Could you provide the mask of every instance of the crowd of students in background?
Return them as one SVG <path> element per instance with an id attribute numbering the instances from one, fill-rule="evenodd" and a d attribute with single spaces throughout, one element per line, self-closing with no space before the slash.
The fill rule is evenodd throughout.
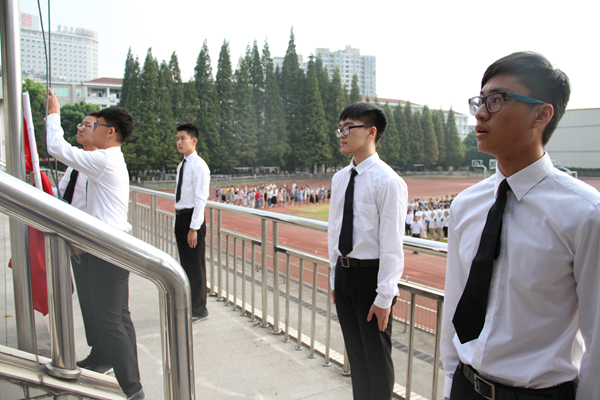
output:
<path id="1" fill-rule="evenodd" d="M 242 186 L 228 186 L 215 188 L 215 195 L 216 201 L 251 208 L 265 208 L 308 205 L 309 204 L 328 204 L 331 195 L 331 191 L 330 187 L 324 185 L 318 186 L 310 186 L 306 185 L 302 187 L 293 182 L 288 188 L 287 184 L 279 185 L 271 183 L 254 187 Z"/>
<path id="2" fill-rule="evenodd" d="M 412 237 L 428 239 L 438 241 L 447 240 L 448 234 L 448 225 L 450 214 L 450 205 L 455 195 L 451 196 L 446 196 L 445 199 L 438 197 L 434 200 L 431 197 L 428 202 L 424 199 L 414 199 L 409 202 L 405 226 L 406 231 L 405 234 Z"/>

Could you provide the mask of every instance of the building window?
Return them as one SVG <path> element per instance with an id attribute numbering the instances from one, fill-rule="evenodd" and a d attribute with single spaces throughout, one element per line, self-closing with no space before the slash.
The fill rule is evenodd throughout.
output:
<path id="1" fill-rule="evenodd" d="M 77 88 L 76 91 L 76 97 L 82 97 L 82 90 L 81 88 Z"/>
<path id="2" fill-rule="evenodd" d="M 68 97 L 69 95 L 69 88 L 52 88 L 54 92 L 57 97 Z"/>

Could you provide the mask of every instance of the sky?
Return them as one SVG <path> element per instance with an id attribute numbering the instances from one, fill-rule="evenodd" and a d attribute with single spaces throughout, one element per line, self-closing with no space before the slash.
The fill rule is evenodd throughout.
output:
<path id="1" fill-rule="evenodd" d="M 434 108 L 452 109 L 468 115 L 467 99 L 479 94 L 481 78 L 487 66 L 502 57 L 516 51 L 535 51 L 541 53 L 569 76 L 572 88 L 568 109 L 600 107 L 600 89 L 597 14 L 586 1 L 529 0 L 477 1 L 404 0 L 356 1 L 307 0 L 298 2 L 233 0 L 225 1 L 171 0 L 166 2 L 119 0 L 51 0 L 51 29 L 56 30 L 58 25 L 96 30 L 99 38 L 99 77 L 122 77 L 129 47 L 142 65 L 149 48 L 159 61 L 170 59 L 172 52 L 176 51 L 184 81 L 190 78 L 203 42 L 207 39 L 214 75 L 222 42 L 228 40 L 233 70 L 249 44 L 256 40 L 260 50 L 267 39 L 272 57 L 285 55 L 292 27 L 298 54 L 307 58 L 318 48 L 328 48 L 332 51 L 343 50 L 348 45 L 360 49 L 360 54 L 377 56 L 377 97 L 406 100 Z M 20 11 L 39 16 L 37 0 L 20 0 Z M 48 1 L 41 2 L 45 30 L 48 24 Z"/>

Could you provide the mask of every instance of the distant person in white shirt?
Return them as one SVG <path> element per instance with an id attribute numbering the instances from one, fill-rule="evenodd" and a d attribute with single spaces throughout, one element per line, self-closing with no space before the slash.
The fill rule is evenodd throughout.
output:
<path id="1" fill-rule="evenodd" d="M 372 103 L 358 102 L 347 107 L 340 115 L 340 124 L 337 133 L 343 155 L 353 155 L 350 165 L 335 174 L 332 180 L 332 192 L 328 230 L 328 245 L 331 269 L 331 278 L 332 297 L 336 307 L 350 363 L 354 399 L 388 400 L 392 397 L 394 382 L 394 370 L 391 355 L 391 309 L 398 294 L 398 284 L 404 268 L 403 235 L 408 200 L 406 184 L 398 174 L 380 159 L 376 151 L 377 142 L 386 130 L 387 120 L 384 112 Z"/>
<path id="2" fill-rule="evenodd" d="M 48 89 L 47 145 L 48 153 L 61 162 L 83 173 L 88 177 L 87 200 L 88 213 L 106 223 L 125 232 L 130 232 L 132 226 L 126 221 L 129 202 L 129 175 L 121 147 L 134 130 L 134 119 L 124 108 L 116 107 L 105 108 L 99 112 L 98 119 L 94 124 L 93 143 L 99 150 L 88 151 L 72 146 L 64 140 L 64 133 L 60 124 L 60 107 L 57 99 L 52 90 Z M 110 364 L 113 368 L 119 385 L 129 400 L 144 400 L 145 396 L 140 380 L 137 355 L 135 331 L 130 315 L 128 298 L 129 294 L 129 271 L 89 254 L 89 290 L 94 320 L 96 324 L 101 347 L 108 350 Z"/>
<path id="3" fill-rule="evenodd" d="M 206 273 L 205 244 L 206 231 L 205 208 L 209 195 L 210 171 L 206 163 L 196 152 L 196 146 L 199 137 L 199 133 L 196 127 L 189 123 L 177 126 L 177 150 L 184 155 L 184 160 L 179 164 L 177 170 L 176 201 L 174 206 L 176 215 L 175 224 L 175 232 L 181 264 L 189 278 L 192 295 L 192 321 L 196 322 L 208 319 L 207 300 L 208 295 Z"/>
<path id="4" fill-rule="evenodd" d="M 441 351 L 446 376 L 445 397 L 452 399 L 531 399 L 592 400 L 600 397 L 600 193 L 594 188 L 556 169 L 544 149 L 565 111 L 570 95 L 569 78 L 539 53 L 518 52 L 499 59 L 487 68 L 482 80 L 480 95 L 469 100 L 472 115 L 476 117 L 476 133 L 479 150 L 497 158 L 497 171 L 495 175 L 465 190 L 453 200 L 450 216 L 446 282 Z M 497 218 L 489 218 L 499 237 L 486 228 L 487 241 L 482 238 L 488 213 L 501 217 L 500 227 Z M 497 198 L 507 200 L 503 208 L 491 210 Z M 481 271 L 491 271 L 483 280 Z"/>

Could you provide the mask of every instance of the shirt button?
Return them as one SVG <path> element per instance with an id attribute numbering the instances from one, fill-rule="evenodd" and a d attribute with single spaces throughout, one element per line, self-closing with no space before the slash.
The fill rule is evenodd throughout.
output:
<path id="1" fill-rule="evenodd" d="M 492 281 L 491 286 L 494 287 L 496 286 L 496 281 Z"/>
<path id="2" fill-rule="evenodd" d="M 504 211 L 504 213 L 507 213 L 508 212 L 508 208 L 505 208 Z"/>
<path id="3" fill-rule="evenodd" d="M 482 357 L 481 356 L 481 353 L 480 352 L 476 352 L 475 356 L 478 358 Z"/>
<path id="4" fill-rule="evenodd" d="M 489 316 L 486 317 L 486 322 L 490 323 L 489 322 L 491 321 L 491 317 Z"/>

